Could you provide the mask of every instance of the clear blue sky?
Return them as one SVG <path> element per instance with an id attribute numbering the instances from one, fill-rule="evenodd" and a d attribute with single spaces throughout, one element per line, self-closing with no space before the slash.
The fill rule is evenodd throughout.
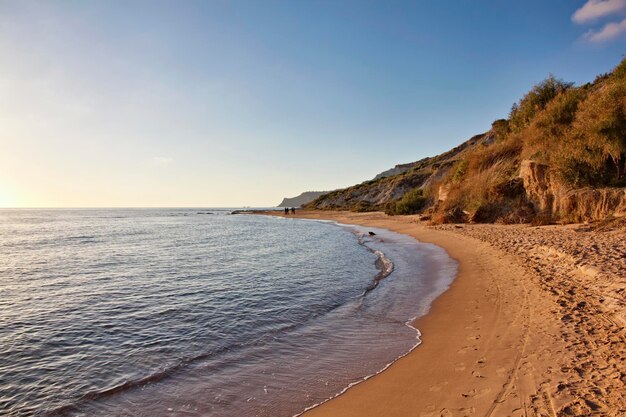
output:
<path id="1" fill-rule="evenodd" d="M 589 82 L 598 74 L 611 70 L 626 53 L 626 0 L 490 1 L 97 1 L 48 1 L 2 0 L 0 4 L 0 206 L 228 206 L 277 204 L 283 196 L 292 196 L 306 190 L 333 189 L 359 183 L 392 166 L 442 152 L 487 129 L 493 120 L 506 116 L 512 103 L 549 73 L 577 83 Z"/>

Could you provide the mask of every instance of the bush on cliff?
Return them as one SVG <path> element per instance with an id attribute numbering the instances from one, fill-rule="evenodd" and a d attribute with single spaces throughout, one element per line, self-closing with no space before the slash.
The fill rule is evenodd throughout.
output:
<path id="1" fill-rule="evenodd" d="M 405 215 L 416 214 L 426 205 L 428 198 L 423 190 L 419 188 L 412 189 L 414 190 L 406 192 L 402 198 L 396 201 L 390 202 L 385 206 L 385 213 L 389 215 Z"/>
<path id="2" fill-rule="evenodd" d="M 626 165 L 626 80 L 616 77 L 616 79 L 611 79 L 601 88 L 589 95 L 588 99 L 582 103 L 571 132 L 571 142 L 575 144 L 579 154 L 579 158 L 598 171 L 608 170 L 613 172 L 611 183 L 606 185 L 624 185 Z"/>
<path id="3" fill-rule="evenodd" d="M 518 132 L 527 127 L 535 116 L 549 104 L 555 97 L 573 86 L 573 83 L 566 82 L 551 75 L 549 75 L 545 80 L 536 85 L 517 103 L 513 105 L 509 116 L 509 125 L 512 132 Z"/>
<path id="4" fill-rule="evenodd" d="M 548 165 L 564 184 L 574 188 L 589 186 L 593 187 L 626 185 L 626 60 L 611 74 L 598 78 L 596 82 L 578 87 L 570 87 L 557 94 L 533 119 L 528 126 L 519 133 L 524 145 L 523 159 L 532 159 Z"/>
<path id="5" fill-rule="evenodd" d="M 371 204 L 370 202 L 362 200 L 363 201 L 358 201 L 357 203 L 350 205 L 350 211 L 355 212 L 368 212 L 375 211 L 379 208 L 376 206 Z"/>
<path id="6" fill-rule="evenodd" d="M 513 106 L 508 118 L 494 121 L 490 131 L 476 136 L 443 154 L 415 162 L 408 172 L 379 179 L 376 183 L 368 182 L 320 198 L 314 205 L 319 208 L 338 208 L 358 211 L 375 209 L 384 206 L 387 214 L 411 214 L 430 209 L 434 220 L 440 218 L 446 221 L 493 221 L 511 222 L 530 221 L 535 209 L 519 179 L 522 160 L 532 160 L 548 167 L 548 174 L 543 179 L 546 190 L 563 188 L 573 190 L 585 187 L 626 187 L 626 58 L 612 72 L 597 77 L 593 82 L 577 87 L 551 75 L 536 85 Z M 353 203 L 376 195 L 371 208 L 366 204 Z M 555 220 L 564 219 L 564 213 L 549 213 Z M 401 198 L 389 202 L 390 196 L 402 195 L 404 190 L 410 190 Z"/>

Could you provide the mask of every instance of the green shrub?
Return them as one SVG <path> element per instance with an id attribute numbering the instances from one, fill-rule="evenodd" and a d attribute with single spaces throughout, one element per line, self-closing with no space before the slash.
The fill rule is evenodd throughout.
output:
<path id="1" fill-rule="evenodd" d="M 456 184 L 460 182 L 461 182 L 467 171 L 468 165 L 468 160 L 466 159 L 462 159 L 464 160 L 459 161 L 454 169 L 451 179 L 452 182 Z"/>
<path id="2" fill-rule="evenodd" d="M 597 169 L 612 167 L 614 182 L 619 184 L 624 178 L 626 167 L 626 81 L 615 79 L 608 82 L 601 88 L 592 94 L 581 105 L 575 121 L 572 134 L 574 139 L 579 140 L 578 148 L 586 152 L 580 152 L 581 159 Z M 598 150 L 603 158 L 593 160 L 587 157 L 590 153 L 586 150 Z"/>
<path id="3" fill-rule="evenodd" d="M 497 141 L 505 140 L 510 132 L 509 120 L 505 119 L 498 119 L 492 123 L 492 130 L 494 133 Z"/>
<path id="4" fill-rule="evenodd" d="M 557 78 L 550 74 L 545 80 L 535 86 L 517 103 L 513 105 L 509 116 L 509 125 L 512 132 L 518 132 L 527 127 L 538 112 L 542 110 L 559 94 L 572 87 L 573 83 L 566 82 Z"/>
<path id="5" fill-rule="evenodd" d="M 505 141 L 498 142 L 486 147 L 478 147 L 468 154 L 467 158 L 468 164 L 467 170 L 470 176 L 486 170 L 492 166 L 503 161 L 516 161 L 521 153 L 522 147 L 522 143 L 519 136 L 514 134 L 509 136 Z"/>
<path id="6" fill-rule="evenodd" d="M 587 96 L 587 88 L 572 88 L 561 93 L 549 103 L 547 107 L 535 117 L 531 125 L 519 134 L 523 143 L 523 158 L 536 160 L 549 165 L 555 165 L 558 158 L 571 157 L 572 148 L 570 139 L 572 126 L 580 106 Z"/>
<path id="7" fill-rule="evenodd" d="M 369 202 L 367 201 L 360 201 L 350 206 L 350 211 L 355 212 L 366 212 L 375 211 L 376 207 Z"/>
<path id="8" fill-rule="evenodd" d="M 385 207 L 385 213 L 389 215 L 409 215 L 418 213 L 427 203 L 428 199 L 423 190 L 419 188 L 414 189 L 406 192 L 402 198 L 396 201 L 388 203 Z"/>
<path id="9" fill-rule="evenodd" d="M 586 96 L 586 91 L 581 88 L 571 88 L 559 94 L 546 108 L 544 113 L 538 118 L 537 125 L 545 129 L 552 127 L 550 126 L 558 127 L 569 126 L 574 120 L 580 103 Z"/>
<path id="10" fill-rule="evenodd" d="M 610 180 L 604 173 L 580 158 L 570 157 L 559 161 L 558 168 L 558 173 L 561 180 L 567 184 L 576 188 L 601 184 L 605 184 Z"/>

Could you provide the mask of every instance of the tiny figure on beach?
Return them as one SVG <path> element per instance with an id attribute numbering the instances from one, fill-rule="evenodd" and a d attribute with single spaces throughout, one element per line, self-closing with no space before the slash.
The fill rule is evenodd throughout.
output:
<path id="1" fill-rule="evenodd" d="M 296 209 L 294 208 L 296 207 L 292 207 L 291 209 L 291 213 L 294 214 L 295 214 Z"/>
<path id="2" fill-rule="evenodd" d="M 284 210 L 284 214 L 287 215 L 289 214 L 289 208 L 285 207 Z"/>

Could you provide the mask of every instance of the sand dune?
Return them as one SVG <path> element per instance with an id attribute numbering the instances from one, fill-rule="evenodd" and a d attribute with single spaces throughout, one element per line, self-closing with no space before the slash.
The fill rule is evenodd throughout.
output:
<path id="1" fill-rule="evenodd" d="M 435 302 L 431 314 L 415 323 L 423 335 L 423 345 L 384 372 L 350 389 L 343 395 L 307 412 L 306 416 L 575 416 L 626 416 L 625 317 L 626 247 L 624 230 L 608 232 L 589 232 L 584 227 L 560 226 L 538 227 L 522 226 L 469 225 L 424 226 L 412 217 L 388 217 L 380 213 L 300 212 L 298 217 L 321 218 L 386 228 L 443 246 L 450 255 L 460 261 L 459 276 L 449 291 Z"/>

